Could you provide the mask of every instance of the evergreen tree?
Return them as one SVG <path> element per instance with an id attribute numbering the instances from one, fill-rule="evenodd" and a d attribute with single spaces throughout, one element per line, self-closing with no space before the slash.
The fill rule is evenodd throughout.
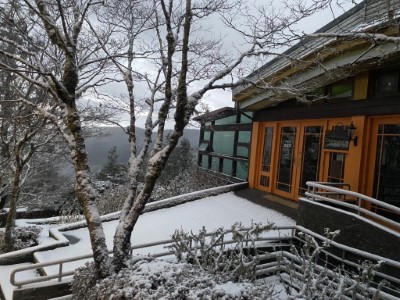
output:
<path id="1" fill-rule="evenodd" d="M 100 180 L 107 180 L 112 182 L 113 183 L 119 184 L 123 182 L 124 174 L 124 170 L 123 166 L 118 163 L 118 160 L 117 147 L 115 146 L 108 151 L 107 159 L 106 163 L 96 177 Z"/>

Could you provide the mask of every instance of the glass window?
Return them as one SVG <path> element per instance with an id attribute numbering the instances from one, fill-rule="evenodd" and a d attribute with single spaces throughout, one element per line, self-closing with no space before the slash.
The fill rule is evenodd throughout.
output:
<path id="1" fill-rule="evenodd" d="M 248 157 L 248 153 L 249 153 L 248 147 L 240 146 L 237 147 L 237 153 L 235 153 L 239 156 Z"/>
<path id="2" fill-rule="evenodd" d="M 375 167 L 375 172 L 373 190 L 373 197 L 377 199 L 399 207 L 400 207 L 400 129 L 400 125 L 394 124 L 396 125 L 379 125 L 383 127 L 377 137 L 377 147 Z M 383 210 L 377 212 L 388 217 L 393 217 L 387 212 Z"/>
<path id="3" fill-rule="evenodd" d="M 251 131 L 239 131 L 238 138 L 238 142 L 241 143 L 250 143 L 251 139 Z"/>
<path id="4" fill-rule="evenodd" d="M 381 94 L 397 92 L 398 90 L 398 74 L 396 73 L 387 73 L 385 74 L 380 74 L 377 76 L 376 83 L 376 92 L 377 94 Z"/>
<path id="5" fill-rule="evenodd" d="M 228 159 L 223 159 L 223 164 L 222 173 L 226 174 L 226 175 L 230 176 L 232 175 L 233 165 L 233 161 Z"/>
<path id="6" fill-rule="evenodd" d="M 343 83 L 338 83 L 331 86 L 331 91 L 330 96 L 333 98 L 343 98 L 352 97 L 353 91 L 353 83 L 351 82 L 345 82 Z"/>
<path id="7" fill-rule="evenodd" d="M 244 114 L 242 113 L 240 117 L 240 123 L 246 124 L 247 123 L 252 123 L 253 112 L 245 112 Z"/>
<path id="8" fill-rule="evenodd" d="M 330 158 L 328 174 L 328 182 L 343 183 L 344 181 L 344 173 L 345 159 L 345 155 L 346 154 L 342 153 L 331 152 L 330 154 Z"/>
<path id="9" fill-rule="evenodd" d="M 281 131 L 280 152 L 278 165 L 277 184 L 277 189 L 288 192 L 291 192 L 292 186 L 292 175 L 294 159 L 294 154 L 296 135 L 296 127 L 282 127 Z"/>
<path id="10" fill-rule="evenodd" d="M 203 136 L 203 140 L 209 141 L 210 139 L 210 131 L 204 131 Z"/>
<path id="11" fill-rule="evenodd" d="M 208 142 L 205 142 L 201 143 L 198 149 L 200 150 L 198 151 L 207 151 L 209 144 Z"/>
<path id="12" fill-rule="evenodd" d="M 273 128 L 271 127 L 266 127 L 265 129 L 264 144 L 264 148 L 263 153 L 264 151 L 262 166 L 262 170 L 265 172 L 270 172 L 271 154 L 272 146 L 273 132 Z"/>
<path id="13" fill-rule="evenodd" d="M 248 162 L 237 161 L 236 172 L 236 177 L 245 180 L 247 180 L 248 168 Z"/>
<path id="14" fill-rule="evenodd" d="M 212 124 L 212 122 L 208 121 L 210 122 L 205 122 L 205 126 L 211 126 Z"/>
<path id="15" fill-rule="evenodd" d="M 229 124 L 233 124 L 237 123 L 236 120 L 237 118 L 236 113 L 235 115 L 219 119 L 215 120 L 215 125 L 222 125 Z"/>
<path id="16" fill-rule="evenodd" d="M 214 132 L 213 145 L 213 151 L 217 153 L 233 156 L 234 145 L 234 141 L 235 133 L 232 131 L 216 131 Z"/>
<path id="17" fill-rule="evenodd" d="M 201 167 L 204 168 L 208 169 L 209 168 L 208 159 L 209 161 L 209 156 L 207 155 L 201 155 Z"/>
<path id="18" fill-rule="evenodd" d="M 211 168 L 211 170 L 218 172 L 219 172 L 219 158 L 215 157 L 212 157 Z"/>
<path id="19" fill-rule="evenodd" d="M 322 140 L 322 126 L 308 126 L 304 128 L 302 159 L 302 163 L 300 177 L 300 183 L 299 194 L 304 194 L 308 188 L 306 184 L 307 181 L 318 181 L 320 158 Z"/>

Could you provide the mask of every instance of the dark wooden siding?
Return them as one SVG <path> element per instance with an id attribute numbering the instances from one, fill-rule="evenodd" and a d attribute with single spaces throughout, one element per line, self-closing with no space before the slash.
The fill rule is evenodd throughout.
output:
<path id="1" fill-rule="evenodd" d="M 284 103 L 278 106 L 255 112 L 254 121 L 276 121 L 291 120 L 312 119 L 346 117 L 361 115 L 371 116 L 374 115 L 383 115 L 400 114 L 400 94 L 396 95 L 397 96 L 371 98 L 366 100 L 349 100 L 342 102 L 327 103 L 310 105 L 311 106 L 296 104 L 298 103 Z"/>

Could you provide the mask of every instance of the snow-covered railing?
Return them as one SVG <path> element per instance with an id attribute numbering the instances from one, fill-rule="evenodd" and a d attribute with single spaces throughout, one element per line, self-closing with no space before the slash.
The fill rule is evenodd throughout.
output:
<path id="1" fill-rule="evenodd" d="M 332 183 L 322 182 L 314 182 L 310 181 L 306 183 L 308 186 L 308 190 L 305 194 L 307 199 L 320 202 L 326 202 L 355 211 L 358 215 L 371 217 L 371 219 L 378 221 L 381 223 L 390 225 L 400 231 L 400 223 L 387 217 L 381 215 L 371 210 L 364 208 L 370 205 L 374 205 L 391 213 L 396 214 L 400 217 L 400 208 L 395 206 L 362 194 L 349 190 L 347 190 L 333 186 Z"/>
<path id="2" fill-rule="evenodd" d="M 10 283 L 18 288 L 20 288 L 25 285 L 48 281 L 56 279 L 61 282 L 63 278 L 74 275 L 74 271 L 64 271 L 63 268 L 65 264 L 81 260 L 85 260 L 92 259 L 92 254 L 88 254 L 66 259 L 62 259 L 18 267 L 12 270 L 10 274 Z M 275 227 L 274 230 L 278 231 L 278 235 L 270 237 L 260 237 L 257 241 L 271 241 L 275 242 L 280 241 L 289 240 L 293 238 L 295 234 L 296 227 L 292 226 L 283 226 L 279 227 Z M 58 266 L 58 270 L 57 274 L 46 275 L 27 279 L 16 280 L 16 273 L 28 270 L 35 270 L 50 266 Z M 157 246 L 163 246 L 168 249 L 167 251 L 152 253 L 152 256 L 157 257 L 164 257 L 173 255 L 173 252 L 167 248 L 175 241 L 172 239 L 168 239 L 154 242 L 136 245 L 131 248 L 131 252 L 135 250 Z M 235 243 L 235 240 L 225 240 L 220 243 L 215 244 L 223 249 L 227 245 Z M 283 230 L 290 232 L 284 236 L 279 233 Z M 246 242 L 250 242 L 250 237 L 246 237 Z M 251 228 L 243 228 L 243 231 L 247 231 Z M 209 233 L 205 236 L 210 236 L 215 233 Z M 111 250 L 108 254 L 112 254 Z M 227 231 L 228 234 L 231 231 Z"/>
<path id="3" fill-rule="evenodd" d="M 10 275 L 10 283 L 18 288 L 31 284 L 42 282 L 48 282 L 55 279 L 60 282 L 64 279 L 73 275 L 74 271 L 65 271 L 63 267 L 67 263 L 87 259 L 91 259 L 93 255 L 83 255 L 68 259 L 62 259 L 15 268 Z M 330 246 L 342 252 L 341 258 L 327 251 L 323 251 L 326 255 L 331 257 L 350 267 L 359 268 L 361 264 L 346 259 L 347 253 L 354 254 L 365 260 L 376 261 L 383 261 L 384 264 L 400 270 L 400 262 L 386 258 L 364 251 L 354 248 L 332 241 L 330 241 Z M 327 238 L 305 228 L 300 226 L 282 226 L 271 229 L 279 233 L 273 236 L 261 237 L 258 242 L 266 241 L 273 242 L 291 241 L 296 240 L 301 243 L 305 242 L 298 235 L 299 232 L 309 235 L 322 242 L 329 240 Z M 278 270 L 279 266 L 276 261 L 278 256 L 284 256 L 290 258 L 290 252 L 278 248 L 274 252 L 262 254 L 261 259 L 271 259 L 274 261 L 257 266 L 257 275 L 268 274 L 272 274 Z M 58 270 L 56 274 L 49 275 L 20 280 L 16 280 L 16 274 L 23 271 L 40 269 L 49 266 L 58 266 Z M 162 257 L 171 256 L 172 252 L 168 247 L 173 241 L 172 239 L 160 241 L 133 246 L 132 250 L 157 246 L 163 246 L 169 250 L 159 252 L 152 254 L 156 257 Z M 389 281 L 400 284 L 400 280 L 384 273 L 376 272 L 377 275 Z M 233 244 L 234 240 L 224 240 L 215 246 L 224 249 L 226 245 Z M 266 243 L 260 243 L 261 248 L 266 247 Z M 285 235 L 281 235 L 281 231 L 285 231 Z M 208 233 L 207 236 L 210 236 L 214 233 Z M 250 242 L 250 238 L 244 239 Z M 242 229 L 247 231 L 247 228 Z"/>

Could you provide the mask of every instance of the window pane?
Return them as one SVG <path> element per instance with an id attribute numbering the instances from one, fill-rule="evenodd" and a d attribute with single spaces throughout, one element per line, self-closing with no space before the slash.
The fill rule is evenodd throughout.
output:
<path id="1" fill-rule="evenodd" d="M 234 132 L 232 131 L 216 131 L 215 133 L 214 131 L 213 147 L 213 151 L 217 153 L 228 155 L 233 155 L 234 139 Z"/>
<path id="2" fill-rule="evenodd" d="M 233 161 L 228 159 L 224 159 L 223 162 L 223 167 L 222 172 L 227 175 L 231 176 L 232 174 L 233 165 Z"/>
<path id="3" fill-rule="evenodd" d="M 267 127 L 266 129 L 265 127 L 264 146 L 264 151 L 263 149 L 264 154 L 263 157 L 262 170 L 265 172 L 270 172 L 270 165 L 272 144 L 273 132 L 273 128 L 271 127 Z"/>
<path id="4" fill-rule="evenodd" d="M 209 143 L 208 142 L 205 142 L 201 143 L 199 147 L 199 151 L 206 151 L 208 147 Z"/>
<path id="5" fill-rule="evenodd" d="M 210 139 L 210 131 L 204 131 L 203 138 L 203 140 L 209 141 Z"/>
<path id="6" fill-rule="evenodd" d="M 215 125 L 220 125 L 231 124 L 235 124 L 236 122 L 237 115 L 236 117 L 236 115 L 232 115 L 234 116 L 227 117 L 220 119 L 215 120 Z"/>
<path id="7" fill-rule="evenodd" d="M 219 158 L 215 157 L 212 157 L 211 168 L 211 170 L 218 172 L 219 172 Z"/>
<path id="8" fill-rule="evenodd" d="M 400 207 L 400 131 L 396 135 L 392 132 L 388 135 L 378 135 L 377 152 L 376 156 L 375 173 L 373 197 L 396 206 Z M 391 126 L 395 127 L 397 125 L 384 125 L 385 128 Z"/>
<path id="9" fill-rule="evenodd" d="M 245 114 L 241 114 L 240 119 L 240 123 L 252 123 L 253 112 L 246 112 Z"/>
<path id="10" fill-rule="evenodd" d="M 391 125 L 393 124 L 389 125 L 385 124 L 386 125 L 382 125 L 384 126 L 384 131 L 383 129 L 384 134 L 400 134 L 400 125 Z M 382 126 L 381 124 L 380 126 Z"/>
<path id="11" fill-rule="evenodd" d="M 331 96 L 334 98 L 352 97 L 353 88 L 353 84 L 351 83 L 345 83 L 341 84 L 334 84 L 332 87 L 331 92 Z"/>
<path id="12" fill-rule="evenodd" d="M 207 155 L 201 155 L 201 167 L 204 168 L 208 169 L 208 162 L 209 156 Z"/>
<path id="13" fill-rule="evenodd" d="M 237 148 L 237 155 L 239 156 L 248 157 L 248 152 L 249 152 L 247 147 L 239 146 Z"/>
<path id="14" fill-rule="evenodd" d="M 397 90 L 397 74 L 395 73 L 389 73 L 391 74 L 386 74 L 378 75 L 376 86 L 377 93 L 387 93 L 396 92 Z"/>
<path id="15" fill-rule="evenodd" d="M 277 180 L 277 188 L 284 191 L 290 192 L 292 185 L 292 178 L 293 164 L 294 154 L 296 135 L 296 127 L 282 127 L 281 132 L 280 152 L 279 161 L 279 165 Z"/>
<path id="16" fill-rule="evenodd" d="M 344 170 L 345 158 L 345 154 L 341 153 L 330 152 L 330 159 L 328 175 L 328 182 L 333 182 L 340 183 L 344 182 Z"/>
<path id="17" fill-rule="evenodd" d="M 251 137 L 251 131 L 239 131 L 238 138 L 238 142 L 241 143 L 250 143 Z"/>
<path id="18" fill-rule="evenodd" d="M 248 163 L 246 162 L 239 161 L 237 162 L 236 173 L 236 177 L 245 180 L 247 180 L 248 168 Z"/>
<path id="19" fill-rule="evenodd" d="M 299 194 L 302 194 L 306 192 L 308 188 L 306 184 L 307 181 L 318 181 L 319 169 L 320 157 L 322 141 L 322 126 L 307 126 L 304 131 L 303 142 L 303 148 L 302 163 L 300 176 L 300 185 Z"/>

